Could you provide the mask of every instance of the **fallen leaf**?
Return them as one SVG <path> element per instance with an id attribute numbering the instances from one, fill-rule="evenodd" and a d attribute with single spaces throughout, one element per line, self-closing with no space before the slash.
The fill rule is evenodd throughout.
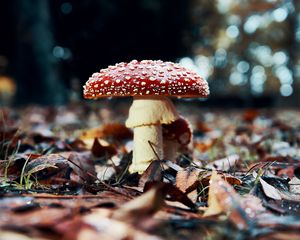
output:
<path id="1" fill-rule="evenodd" d="M 188 198 L 186 194 L 177 188 L 177 187 L 170 183 L 160 182 L 150 182 L 145 185 L 145 190 L 149 189 L 154 186 L 158 185 L 161 189 L 162 192 L 167 196 L 167 200 L 172 201 L 177 201 L 192 209 L 195 209 L 195 204 Z"/>
<path id="2" fill-rule="evenodd" d="M 294 177 L 288 182 L 289 186 L 290 192 L 296 194 L 300 194 L 300 179 L 296 177 Z"/>
<path id="3" fill-rule="evenodd" d="M 81 240 L 90 239 L 103 239 L 107 240 L 124 239 L 130 239 L 137 240 L 141 239 L 146 240 L 161 240 L 161 238 L 152 234 L 147 233 L 140 230 L 137 224 L 133 225 L 127 221 L 125 221 L 130 219 L 123 219 L 126 220 L 122 222 L 114 217 L 112 218 L 109 217 L 110 211 L 105 210 L 101 209 L 95 209 L 92 213 L 87 215 L 83 217 L 83 222 L 94 228 L 92 229 L 86 227 L 79 231 L 77 239 Z M 143 224 L 143 219 L 139 219 L 139 224 Z"/>
<path id="4" fill-rule="evenodd" d="M 194 147 L 199 151 L 203 153 L 204 152 L 205 152 L 213 146 L 216 142 L 216 140 L 214 139 L 210 139 L 202 142 L 198 141 L 194 141 Z"/>
<path id="5" fill-rule="evenodd" d="M 3 227 L 16 226 L 23 227 L 27 226 L 30 227 L 34 226 L 39 227 L 50 227 L 61 221 L 61 220 L 72 216 L 73 213 L 72 213 L 71 209 L 51 208 L 46 207 L 44 208 L 37 209 L 35 210 L 27 211 L 23 213 L 14 213 L 10 211 L 1 212 L 1 217 L 0 226 Z"/>
<path id="6" fill-rule="evenodd" d="M 165 193 L 162 192 L 162 189 L 159 185 L 158 187 L 154 187 L 150 189 L 150 190 L 138 197 L 126 203 L 118 209 L 112 214 L 112 218 L 116 219 L 120 221 L 131 222 L 131 223 L 136 222 L 136 223 L 140 221 L 143 219 L 148 217 L 152 215 L 160 209 L 163 205 Z"/>
<path id="7" fill-rule="evenodd" d="M 36 179 L 40 181 L 45 180 L 56 177 L 57 178 L 63 178 L 67 180 L 66 178 L 68 171 L 71 168 L 78 177 L 79 178 L 72 179 L 78 182 L 83 182 L 81 181 L 90 182 L 94 182 L 96 177 L 94 169 L 94 163 L 90 159 L 91 156 L 89 152 L 62 152 L 58 154 L 53 154 L 45 155 L 41 156 L 29 161 L 25 169 L 25 174 L 31 174 L 35 173 Z M 47 184 L 44 181 L 43 184 Z"/>
<path id="8" fill-rule="evenodd" d="M 231 221 L 240 229 L 247 229 L 252 223 L 252 219 L 256 217 L 260 212 L 264 211 L 259 199 L 253 197 L 251 198 L 241 198 L 231 186 L 218 175 L 216 171 L 213 171 L 210 182 L 208 201 L 208 207 L 204 213 L 204 216 L 210 216 L 217 215 L 222 213 L 226 213 Z M 255 199 L 256 204 L 252 204 L 252 202 L 248 199 Z"/>
<path id="9" fill-rule="evenodd" d="M 125 126 L 124 124 L 118 123 L 109 123 L 104 125 L 100 128 L 94 128 L 82 131 L 80 137 L 81 140 L 85 141 L 89 139 L 100 138 L 108 139 L 110 138 L 114 140 L 119 140 L 131 139 L 133 136 L 132 131 Z"/>
<path id="10" fill-rule="evenodd" d="M 98 138 L 95 138 L 91 150 L 92 154 L 97 157 L 102 157 L 106 156 L 108 157 L 116 154 L 117 152 L 116 147 L 107 143 L 107 144 L 102 141 L 100 142 Z"/>
<path id="11" fill-rule="evenodd" d="M 210 216 L 217 215 L 223 212 L 224 210 L 222 206 L 220 204 L 216 194 L 217 189 L 214 189 L 218 181 L 221 181 L 221 177 L 218 175 L 216 171 L 213 171 L 211 176 L 210 178 L 210 182 L 208 194 L 208 202 L 207 200 L 208 207 L 204 213 L 204 217 Z"/>
<path id="12" fill-rule="evenodd" d="M 160 182 L 162 179 L 162 172 L 161 163 L 159 160 L 155 160 L 151 162 L 151 163 L 147 168 L 143 174 L 141 176 L 139 182 L 139 186 L 141 190 L 144 190 L 145 186 L 147 183 L 156 182 Z"/>
<path id="13" fill-rule="evenodd" d="M 71 152 L 63 152 L 59 154 L 53 154 L 45 155 L 35 158 L 28 162 L 28 163 L 25 169 L 25 173 L 28 174 L 31 172 L 37 173 L 47 169 L 47 173 L 40 175 L 39 175 L 38 179 L 45 179 L 58 173 L 65 174 L 67 168 L 68 168 L 69 164 L 67 160 L 71 154 Z"/>
<path id="14" fill-rule="evenodd" d="M 208 127 L 206 123 L 202 121 L 198 121 L 196 125 L 196 129 L 194 130 L 201 132 L 199 133 L 204 133 L 212 131 L 212 129 Z"/>
<path id="15" fill-rule="evenodd" d="M 243 114 L 242 119 L 246 122 L 250 122 L 250 123 L 254 121 L 256 117 L 257 118 L 259 115 L 259 111 L 255 109 L 250 109 L 246 110 Z"/>
<path id="16" fill-rule="evenodd" d="M 232 185 L 241 185 L 242 183 L 242 181 L 238 178 L 228 173 L 224 173 L 221 171 L 220 171 L 216 173 L 222 177 L 222 179 L 223 179 L 227 182 Z M 200 183 L 201 181 L 201 186 L 204 187 L 209 185 L 209 183 L 211 176 L 212 172 L 207 170 L 205 171 L 200 172 L 199 179 Z"/>
<path id="17" fill-rule="evenodd" d="M 179 189 L 184 192 L 188 192 L 193 190 L 197 188 L 199 185 L 199 173 L 205 171 L 196 168 L 190 167 L 191 168 L 184 169 L 177 172 L 176 179 L 176 185 L 178 188 Z"/>
<path id="18" fill-rule="evenodd" d="M 47 240 L 47 238 L 35 237 L 27 236 L 24 234 L 18 233 L 11 231 L 1 231 L 0 234 L 0 240 Z"/>
<path id="19" fill-rule="evenodd" d="M 215 169 L 218 170 L 227 171 L 231 168 L 234 168 L 240 161 L 240 156 L 236 154 L 235 154 L 228 156 L 228 157 L 216 160 L 206 165 L 207 168 Z"/>
<path id="20" fill-rule="evenodd" d="M 124 124 L 118 123 L 111 123 L 103 125 L 102 130 L 103 138 L 111 138 L 114 140 L 118 140 L 118 141 L 122 140 L 131 139 L 133 138 L 133 134 L 131 130 L 127 128 Z"/>
<path id="21" fill-rule="evenodd" d="M 276 188 L 269 184 L 260 177 L 259 176 L 259 181 L 262 187 L 264 192 L 266 195 L 267 196 L 272 199 L 278 200 L 282 200 L 281 194 L 280 194 L 279 190 L 276 189 Z M 254 170 L 253 173 L 254 178 L 257 178 L 258 176 L 256 172 Z"/>

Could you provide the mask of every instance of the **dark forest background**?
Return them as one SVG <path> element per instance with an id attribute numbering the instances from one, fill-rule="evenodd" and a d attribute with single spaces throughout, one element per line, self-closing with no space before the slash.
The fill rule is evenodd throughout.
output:
<path id="1" fill-rule="evenodd" d="M 87 0 L 83 1 L 73 0 L 66 1 L 58 0 L 14 0 L 8 1 L 0 0 L 0 94 L 2 103 L 26 104 L 30 103 L 49 104 L 63 104 L 75 99 L 81 99 L 82 86 L 92 73 L 114 63 L 136 59 L 157 59 L 175 61 L 198 72 L 209 80 L 212 95 L 208 102 L 213 105 L 227 104 L 233 106 L 265 106 L 298 105 L 300 69 L 299 43 L 300 39 L 300 26 L 299 1 L 285 0 L 130 0 Z"/>

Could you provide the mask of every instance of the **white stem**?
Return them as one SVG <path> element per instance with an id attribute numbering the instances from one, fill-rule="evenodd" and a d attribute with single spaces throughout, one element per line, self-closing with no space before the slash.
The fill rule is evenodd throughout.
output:
<path id="1" fill-rule="evenodd" d="M 151 162 L 153 160 L 163 159 L 162 138 L 162 129 L 161 125 L 157 124 L 156 125 L 144 126 L 134 127 L 134 137 L 133 157 L 132 164 L 129 170 L 131 173 L 136 172 L 140 173 L 144 172 Z M 148 142 L 150 141 L 152 148 Z"/>
<path id="2" fill-rule="evenodd" d="M 152 97 L 146 96 L 135 96 L 132 104 L 129 110 L 129 115 L 125 125 L 129 128 L 133 128 L 146 125 L 169 124 L 179 118 L 179 115 L 170 99 L 160 96 L 150 96 Z"/>
<path id="3" fill-rule="evenodd" d="M 130 173 L 137 172 L 141 173 L 144 172 L 151 162 L 153 160 L 164 158 L 162 141 L 162 129 L 161 124 L 169 124 L 179 118 L 179 116 L 172 102 L 168 98 L 160 96 L 135 96 L 132 105 L 129 110 L 129 115 L 126 122 L 126 126 L 134 129 L 133 156 L 132 164 L 129 169 Z M 149 143 L 150 140 L 151 146 Z"/>

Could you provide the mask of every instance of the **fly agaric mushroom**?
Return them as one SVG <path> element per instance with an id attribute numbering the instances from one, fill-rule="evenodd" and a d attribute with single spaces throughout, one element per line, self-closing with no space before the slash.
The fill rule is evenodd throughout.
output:
<path id="1" fill-rule="evenodd" d="M 124 97 L 133 96 L 133 103 L 129 110 L 129 116 L 126 122 L 126 126 L 134 129 L 133 152 L 133 159 L 129 171 L 142 173 L 148 167 L 151 161 L 158 158 L 164 159 L 162 136 L 162 124 L 169 124 L 180 118 L 173 104 L 167 97 L 171 96 L 176 97 L 184 97 L 189 98 L 194 97 L 206 98 L 209 94 L 209 90 L 207 82 L 194 72 L 190 71 L 179 65 L 171 62 L 146 60 L 140 61 L 134 60 L 128 63 L 119 63 L 93 74 L 86 83 L 84 87 L 84 97 L 88 99 L 96 99 L 106 97 Z"/>
<path id="2" fill-rule="evenodd" d="M 191 125 L 188 121 L 188 120 L 181 116 L 178 119 L 170 124 L 163 124 L 162 127 L 164 151 L 164 158 L 168 160 L 175 161 L 177 156 L 177 152 L 188 145 L 191 142 L 192 138 L 192 130 Z"/>

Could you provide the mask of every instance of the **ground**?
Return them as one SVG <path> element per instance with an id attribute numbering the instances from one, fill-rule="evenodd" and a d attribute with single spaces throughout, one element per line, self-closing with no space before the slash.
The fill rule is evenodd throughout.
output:
<path id="1" fill-rule="evenodd" d="M 181 147 L 176 160 L 162 159 L 153 162 L 143 174 L 129 174 L 127 170 L 132 158 L 132 132 L 124 126 L 129 106 L 127 101 L 100 101 L 90 105 L 83 103 L 74 103 L 68 106 L 54 107 L 31 106 L 20 108 L 1 108 L 0 150 L 0 239 L 149 239 L 300 239 L 300 111 L 295 109 L 204 109 L 204 102 L 180 102 L 176 104 L 179 112 L 190 121 L 193 131 L 193 141 L 187 146 Z"/>

